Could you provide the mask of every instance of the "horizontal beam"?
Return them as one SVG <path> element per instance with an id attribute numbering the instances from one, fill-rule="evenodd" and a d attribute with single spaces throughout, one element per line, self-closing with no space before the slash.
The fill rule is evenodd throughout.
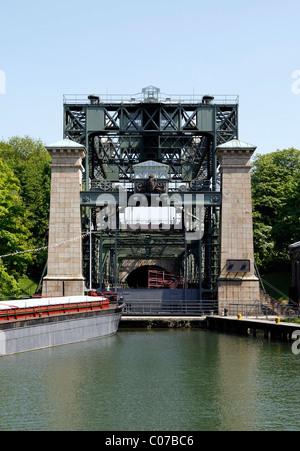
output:
<path id="1" fill-rule="evenodd" d="M 143 201 L 148 200 L 148 206 L 157 206 L 157 203 L 153 204 L 153 202 L 161 201 L 163 206 L 168 204 L 168 197 L 171 202 L 171 206 L 176 199 L 177 204 L 181 202 L 183 206 L 196 206 L 200 204 L 206 207 L 220 207 L 222 203 L 222 196 L 220 192 L 199 192 L 195 193 L 187 192 L 179 192 L 161 195 L 157 194 L 146 195 L 138 194 L 133 194 L 132 192 L 122 193 L 114 191 L 103 192 L 97 191 L 85 191 L 80 193 L 81 199 L 81 205 L 85 207 L 92 207 L 109 205 L 122 206 L 124 207 L 137 205 L 137 202 L 140 202 L 142 196 Z"/>

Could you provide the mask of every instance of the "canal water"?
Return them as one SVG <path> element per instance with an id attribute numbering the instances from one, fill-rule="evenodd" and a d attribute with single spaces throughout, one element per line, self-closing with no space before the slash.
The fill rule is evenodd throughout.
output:
<path id="1" fill-rule="evenodd" d="M 117 335 L 103 339 L 0 358 L 0 430 L 36 430 L 141 431 L 266 431 L 276 430 L 295 431 L 300 429 L 300 357 L 292 353 L 290 344 L 269 342 L 259 338 L 244 337 L 197 329 L 185 330 L 138 330 L 120 329 Z"/>

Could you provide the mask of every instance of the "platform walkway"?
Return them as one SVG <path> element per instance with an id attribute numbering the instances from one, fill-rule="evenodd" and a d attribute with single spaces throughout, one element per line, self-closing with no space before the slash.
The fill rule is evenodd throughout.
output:
<path id="1" fill-rule="evenodd" d="M 250 317 L 244 318 L 217 316 L 207 316 L 207 325 L 208 329 L 218 330 L 227 332 L 231 332 L 239 334 L 256 336 L 259 332 L 263 333 L 265 339 L 277 339 L 281 341 L 291 341 L 293 337 L 292 336 L 295 331 L 299 331 L 299 337 L 300 335 L 300 324 L 288 322 L 283 322 L 284 318 L 274 317 L 267 319 L 265 317 L 257 318 L 259 317 L 252 318 Z"/>
<path id="2" fill-rule="evenodd" d="M 265 339 L 274 339 L 282 341 L 292 341 L 294 332 L 298 330 L 300 335 L 300 324 L 284 322 L 282 320 L 276 322 L 276 317 L 270 317 L 268 320 L 265 316 L 259 317 L 236 318 L 238 316 L 227 316 L 229 317 L 215 315 L 199 316 L 173 316 L 156 315 L 152 316 L 144 315 L 135 315 L 131 316 L 124 316 L 121 318 L 120 325 L 121 328 L 192 328 L 201 328 L 228 332 L 245 335 L 250 335 L 257 336 L 260 332 Z"/>

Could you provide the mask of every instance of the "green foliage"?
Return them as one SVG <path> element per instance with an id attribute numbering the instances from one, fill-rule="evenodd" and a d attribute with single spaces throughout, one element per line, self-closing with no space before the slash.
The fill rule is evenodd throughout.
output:
<path id="1" fill-rule="evenodd" d="M 14 175 L 13 171 L 0 158 L 0 255 L 9 254 L 25 246 L 30 234 L 28 227 L 26 225 L 26 213 L 20 198 L 20 185 L 18 180 Z M 5 293 L 17 293 L 17 285 L 14 277 L 15 273 L 24 270 L 24 265 L 18 263 L 18 268 L 11 258 L 7 258 L 5 262 L 1 261 L 0 266 L 0 292 Z"/>
<path id="2" fill-rule="evenodd" d="M 7 271 L 4 266 L 3 262 L 0 259 L 0 301 L 4 296 L 11 297 L 18 297 L 20 294 L 20 290 L 18 286 L 18 284 L 14 277 L 8 274 Z"/>
<path id="3" fill-rule="evenodd" d="M 21 138 L 15 137 L 10 139 L 8 143 L 0 141 L 0 255 L 10 254 L 16 251 L 32 249 L 45 245 L 48 235 L 48 222 L 50 195 L 51 177 L 50 163 L 51 159 L 41 141 L 35 141 L 28 137 Z M 35 254 L 29 253 L 3 259 L 1 263 L 1 272 L 0 293 L 9 293 L 14 297 L 18 292 L 16 280 L 25 274 L 30 275 L 38 279 L 46 260 L 46 253 L 39 253 Z"/>
<path id="4" fill-rule="evenodd" d="M 27 210 L 31 224 L 32 240 L 32 244 L 34 247 L 44 243 L 47 237 L 48 231 L 48 221 L 51 183 L 51 172 L 50 167 L 51 159 L 41 141 L 35 141 L 28 137 L 23 138 L 15 137 L 10 139 L 8 145 L 0 146 L 0 157 L 4 158 L 20 182 L 22 201 Z"/>
<path id="5" fill-rule="evenodd" d="M 283 321 L 283 322 L 290 323 L 300 324 L 300 319 L 298 318 L 290 318 L 292 319 L 288 318 L 285 318 Z"/>
<path id="6" fill-rule="evenodd" d="M 254 234 L 254 240 L 256 260 L 261 269 L 265 271 L 281 267 L 289 263 L 288 250 L 288 245 L 299 240 L 300 234 L 300 151 L 294 148 L 290 148 L 263 155 L 258 155 L 254 158 L 252 173 L 253 216 Z"/>
<path id="7" fill-rule="evenodd" d="M 0 255 L 44 246 L 48 238 L 48 222 L 51 181 L 50 157 L 40 140 L 36 141 L 28 137 L 13 137 L 7 142 L 0 142 Z M 300 240 L 300 150 L 290 148 L 263 155 L 257 155 L 253 161 L 252 180 L 254 237 L 256 260 L 261 270 L 266 271 L 281 267 L 289 262 L 288 251 L 288 245 Z M 46 260 L 47 252 L 40 252 L 36 254 L 25 254 L 0 260 L 0 295 L 4 293 L 16 297 L 20 292 L 16 281 L 26 274 L 32 278 L 38 280 Z"/>

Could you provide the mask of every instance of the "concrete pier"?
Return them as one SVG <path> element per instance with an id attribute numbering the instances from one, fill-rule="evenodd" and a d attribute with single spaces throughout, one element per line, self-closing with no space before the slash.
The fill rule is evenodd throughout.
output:
<path id="1" fill-rule="evenodd" d="M 292 335 L 294 331 L 300 330 L 300 324 L 288 323 L 284 322 L 276 323 L 275 318 L 272 320 L 244 318 L 239 319 L 236 317 L 208 316 L 206 317 L 207 323 L 207 329 L 222 331 L 245 335 L 250 335 L 257 336 L 259 330 L 265 339 L 272 339 L 282 341 L 292 341 Z"/>
<path id="2" fill-rule="evenodd" d="M 244 318 L 217 316 L 165 316 L 161 315 L 147 316 L 134 315 L 130 316 L 122 316 L 119 327 L 124 328 L 200 328 L 213 330 L 232 333 L 239 335 L 251 335 L 255 337 L 260 334 L 264 339 L 268 339 L 282 341 L 292 341 L 292 335 L 294 331 L 300 330 L 300 324 L 281 322 L 278 325 L 274 319 L 264 319 Z"/>

